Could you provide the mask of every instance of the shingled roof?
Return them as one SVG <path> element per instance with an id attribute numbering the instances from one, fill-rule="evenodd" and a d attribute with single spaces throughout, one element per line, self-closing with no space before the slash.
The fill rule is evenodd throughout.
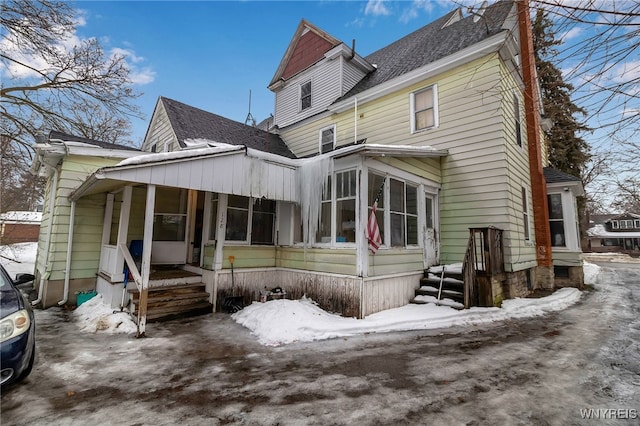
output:
<path id="1" fill-rule="evenodd" d="M 480 42 L 505 30 L 503 26 L 515 4 L 512 0 L 502 0 L 486 8 L 480 17 L 473 15 L 457 20 L 461 15 L 460 9 L 455 10 L 393 43 L 365 57 L 368 62 L 377 66 L 376 70 L 371 72 L 348 92 L 338 100 L 346 99 L 394 78 L 400 76 Z"/>
<path id="2" fill-rule="evenodd" d="M 52 130 L 49 134 L 49 140 L 59 140 L 71 142 L 76 142 L 83 143 L 96 146 L 107 149 L 126 150 L 139 151 L 139 149 L 134 147 L 123 145 L 100 141 L 78 136 L 68 134 L 58 131 Z"/>
<path id="3" fill-rule="evenodd" d="M 572 182 L 576 181 L 580 182 L 582 180 L 579 178 L 550 167 L 545 167 L 543 170 L 544 176 L 547 183 L 557 183 Z"/>
<path id="4" fill-rule="evenodd" d="M 204 139 L 216 142 L 234 145 L 240 145 L 290 158 L 295 158 L 295 156 L 279 136 L 265 131 L 191 106 L 165 97 L 160 97 L 179 143 L 182 148 L 186 146 L 185 139 Z"/>

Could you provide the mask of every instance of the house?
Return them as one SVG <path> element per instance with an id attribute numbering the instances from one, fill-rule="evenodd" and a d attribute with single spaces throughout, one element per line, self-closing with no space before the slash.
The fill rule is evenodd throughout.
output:
<path id="1" fill-rule="evenodd" d="M 94 170 L 67 193 L 67 204 L 92 208 L 93 227 L 68 226 L 69 236 L 81 233 L 93 243 L 79 254 L 70 249 L 70 279 L 95 283 L 96 289 L 116 306 L 130 300 L 138 316 L 139 333 L 143 335 L 150 310 L 160 304 L 187 298 L 169 290 L 203 284 L 197 294 L 205 294 L 216 310 L 240 298 L 244 304 L 259 300 L 261 293 L 280 286 L 293 299 L 307 294 L 327 310 L 358 318 L 409 303 L 429 266 L 464 262 L 465 305 L 499 305 L 504 298 L 525 296 L 537 288 L 555 289 L 555 273 L 571 278 L 561 285 L 582 285 L 582 258 L 577 230 L 575 198 L 583 193 L 581 182 L 549 168 L 542 134 L 532 49 L 531 26 L 525 2 L 502 1 L 482 8 L 465 17 L 460 8 L 366 57 L 304 19 L 300 22 L 268 87 L 275 95 L 274 117 L 262 123 L 269 130 L 245 125 L 160 96 L 140 151 L 119 162 Z M 88 266 L 85 270 L 75 269 L 76 256 Z M 550 229 L 564 238 L 553 241 Z"/>
<path id="2" fill-rule="evenodd" d="M 0 244 L 7 244 L 27 242 L 34 242 L 38 240 L 40 223 L 42 214 L 36 211 L 11 211 L 0 214 Z"/>
<path id="3" fill-rule="evenodd" d="M 612 215 L 592 215 L 590 218 L 590 227 L 587 231 L 588 247 L 585 251 L 596 252 L 612 252 L 625 253 L 635 256 L 640 256 L 640 214 L 627 212 L 622 214 Z"/>
<path id="4" fill-rule="evenodd" d="M 86 197 L 78 202 L 71 201 L 68 197 L 90 174 L 101 167 L 115 164 L 123 159 L 139 154 L 139 150 L 131 147 L 96 141 L 52 130 L 48 135 L 37 139 L 34 147 L 36 154 L 30 172 L 46 178 L 46 184 L 35 269 L 38 298 L 33 302 L 45 307 L 57 305 L 75 304 L 75 292 L 95 289 L 96 266 L 100 255 L 100 239 L 96 240 L 94 230 L 102 231 L 102 212 L 104 208 L 104 200 L 100 197 Z"/>

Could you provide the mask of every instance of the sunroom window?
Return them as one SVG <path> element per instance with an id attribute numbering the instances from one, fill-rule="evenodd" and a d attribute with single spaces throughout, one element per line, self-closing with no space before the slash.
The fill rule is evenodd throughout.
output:
<path id="1" fill-rule="evenodd" d="M 395 179 L 390 179 L 390 226 L 391 246 L 396 247 L 401 247 L 418 244 L 418 220 L 417 197 L 417 187 L 405 183 Z"/>
<path id="2" fill-rule="evenodd" d="M 276 202 L 272 200 L 261 199 L 259 200 L 243 196 L 229 195 L 227 203 L 227 218 L 226 233 L 225 237 L 227 241 L 249 242 L 248 236 L 251 235 L 250 242 L 256 245 L 268 245 L 274 243 L 274 231 Z"/>
<path id="3" fill-rule="evenodd" d="M 356 193 L 357 183 L 355 170 L 352 170 L 344 172 L 336 173 L 335 177 L 336 185 L 336 242 L 355 242 L 356 222 Z"/>

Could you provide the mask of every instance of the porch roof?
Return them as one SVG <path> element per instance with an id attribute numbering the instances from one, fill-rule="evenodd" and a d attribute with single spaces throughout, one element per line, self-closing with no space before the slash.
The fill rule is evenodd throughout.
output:
<path id="1" fill-rule="evenodd" d="M 114 166 L 100 169 L 95 172 L 68 197 L 72 200 L 76 200 L 84 196 L 117 190 L 128 184 L 151 184 L 197 190 L 297 202 L 299 198 L 297 171 L 305 163 L 313 159 L 292 159 L 241 146 L 221 144 L 217 146 L 163 153 L 152 153 L 127 159 Z M 415 157 L 440 157 L 448 154 L 447 150 L 437 150 L 428 146 L 353 144 L 313 158 L 340 158 L 352 155 L 368 156 Z"/>

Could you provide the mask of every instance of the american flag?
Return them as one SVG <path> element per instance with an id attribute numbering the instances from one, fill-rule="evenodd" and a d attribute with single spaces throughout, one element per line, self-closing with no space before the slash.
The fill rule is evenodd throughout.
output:
<path id="1" fill-rule="evenodd" d="M 369 250 L 375 255 L 380 246 L 382 242 L 378 225 L 375 213 L 376 213 L 377 206 L 378 200 L 376 199 L 372 206 L 372 210 L 367 224 L 367 237 L 369 241 Z"/>

